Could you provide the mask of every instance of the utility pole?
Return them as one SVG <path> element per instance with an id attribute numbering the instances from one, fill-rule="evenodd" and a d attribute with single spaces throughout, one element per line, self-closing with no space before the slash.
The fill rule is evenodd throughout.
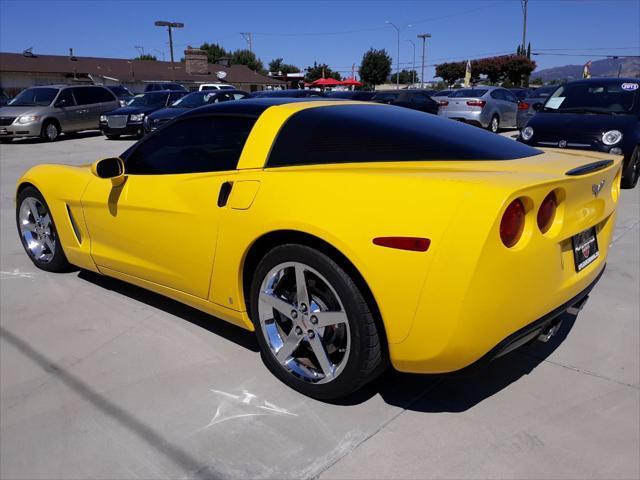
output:
<path id="1" fill-rule="evenodd" d="M 521 0 L 521 5 L 523 13 L 523 23 L 522 44 L 522 50 L 524 51 L 526 48 L 526 38 L 527 18 L 527 14 L 528 0 Z"/>
<path id="2" fill-rule="evenodd" d="M 422 56 L 421 79 L 421 88 L 424 88 L 424 78 L 425 56 L 425 48 L 426 40 L 427 38 L 431 38 L 431 34 L 425 33 L 427 34 L 421 34 L 417 35 L 417 38 L 421 38 L 423 42 L 422 47 Z"/>
<path id="3" fill-rule="evenodd" d="M 253 52 L 252 47 L 252 36 L 251 32 L 241 32 L 241 34 L 245 39 L 246 40 L 250 51 Z"/>
<path id="4" fill-rule="evenodd" d="M 399 85 L 400 63 L 400 29 L 395 24 L 388 20 L 385 23 L 390 25 L 397 30 L 397 62 L 396 83 L 396 89 L 399 90 Z"/>
<path id="5" fill-rule="evenodd" d="M 412 87 L 414 87 L 416 82 L 415 83 L 416 68 L 415 64 L 416 48 L 415 42 L 413 40 L 407 39 L 409 40 L 404 40 L 412 44 L 413 48 L 413 60 L 412 79 Z"/>
<path id="6" fill-rule="evenodd" d="M 183 28 L 185 24 L 177 22 L 157 21 L 153 24 L 160 27 L 167 26 L 169 36 L 170 54 L 171 67 L 172 75 L 171 73 L 172 80 L 175 80 L 174 56 L 173 52 L 172 29 L 175 28 Z"/>
<path id="7" fill-rule="evenodd" d="M 144 56 L 144 46 L 134 46 L 134 48 L 135 48 L 140 52 L 140 56 Z"/>

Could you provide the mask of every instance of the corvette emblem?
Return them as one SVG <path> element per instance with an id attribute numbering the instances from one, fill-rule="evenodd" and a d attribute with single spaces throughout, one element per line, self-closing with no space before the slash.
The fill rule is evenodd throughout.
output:
<path id="1" fill-rule="evenodd" d="M 558 142 L 558 146 L 561 148 L 565 148 L 567 146 L 567 142 L 566 140 L 562 140 Z"/>
<path id="2" fill-rule="evenodd" d="M 593 184 L 592 187 L 592 192 L 596 198 L 597 198 L 600 192 L 601 191 L 605 184 L 605 180 L 601 180 L 598 184 Z"/>
<path id="3" fill-rule="evenodd" d="M 582 247 L 581 250 L 584 257 L 587 258 L 589 257 L 590 249 L 590 242 L 586 242 Z"/>

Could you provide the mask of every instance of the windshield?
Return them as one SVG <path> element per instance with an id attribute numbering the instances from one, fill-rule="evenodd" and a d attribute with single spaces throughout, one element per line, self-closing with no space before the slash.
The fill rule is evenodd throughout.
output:
<path id="1" fill-rule="evenodd" d="M 120 86 L 109 86 L 111 87 L 106 87 L 110 90 L 115 94 L 119 96 L 126 95 L 131 95 L 130 91 L 124 87 Z"/>
<path id="2" fill-rule="evenodd" d="M 530 94 L 530 98 L 546 98 L 553 93 L 553 91 L 558 87 L 556 86 L 552 86 L 548 87 L 541 87 L 536 89 Z"/>
<path id="3" fill-rule="evenodd" d="M 180 108 L 193 108 L 212 103 L 216 103 L 222 100 L 221 95 L 218 91 L 213 92 L 211 91 L 201 91 L 189 94 L 179 99 L 172 104 L 171 107 Z"/>
<path id="4" fill-rule="evenodd" d="M 444 90 L 436 92 L 431 96 L 448 96 L 453 92 L 450 90 Z"/>
<path id="5" fill-rule="evenodd" d="M 168 94 L 164 93 L 149 92 L 149 93 L 140 94 L 136 95 L 129 101 L 128 106 L 160 107 L 164 105 L 166 101 Z"/>
<path id="6" fill-rule="evenodd" d="M 448 96 L 452 98 L 473 97 L 481 97 L 486 94 L 488 90 L 484 89 L 460 89 L 453 92 Z"/>
<path id="7" fill-rule="evenodd" d="M 628 114 L 633 111 L 640 84 L 633 82 L 598 82 L 589 81 L 572 83 L 559 87 L 547 100 L 543 110 L 549 112 L 570 113 Z"/>
<path id="8" fill-rule="evenodd" d="M 23 91 L 16 97 L 7 104 L 11 106 L 47 106 L 51 104 L 55 98 L 59 90 L 54 88 L 30 88 Z"/>

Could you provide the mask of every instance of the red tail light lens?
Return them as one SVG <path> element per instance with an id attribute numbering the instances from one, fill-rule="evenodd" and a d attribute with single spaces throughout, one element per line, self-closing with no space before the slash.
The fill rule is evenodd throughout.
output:
<path id="1" fill-rule="evenodd" d="M 516 199 L 508 206 L 503 215 L 500 226 L 500 235 L 502 241 L 506 247 L 512 247 L 517 243 L 521 236 L 524 229 L 525 217 L 525 210 L 523 202 L 519 199 Z"/>
<path id="2" fill-rule="evenodd" d="M 449 102 L 447 101 L 442 101 L 442 100 L 438 102 L 439 106 L 447 106 Z"/>
<path id="3" fill-rule="evenodd" d="M 481 100 L 471 100 L 473 101 L 468 101 L 466 102 L 468 106 L 472 106 L 483 107 L 485 106 L 486 102 Z"/>
<path id="4" fill-rule="evenodd" d="M 520 102 L 518 105 L 518 109 L 521 110 L 528 110 L 530 106 L 530 104 L 525 102 Z"/>
<path id="5" fill-rule="evenodd" d="M 423 252 L 428 250 L 430 244 L 430 240 L 426 238 L 412 237 L 378 237 L 373 239 L 373 243 L 376 245 L 381 246 L 398 249 Z"/>
<path id="6" fill-rule="evenodd" d="M 539 228 L 542 233 L 546 233 L 551 227 L 555 218 L 556 213 L 557 203 L 556 197 L 553 191 L 547 195 L 543 201 L 538 211 L 537 218 L 537 223 Z"/>

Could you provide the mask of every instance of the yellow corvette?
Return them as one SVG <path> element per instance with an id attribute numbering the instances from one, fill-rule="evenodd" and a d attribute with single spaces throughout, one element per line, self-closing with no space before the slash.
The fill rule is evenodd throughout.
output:
<path id="1" fill-rule="evenodd" d="M 620 181 L 620 158 L 600 153 L 542 151 L 479 129 L 404 108 L 355 102 L 258 99 L 222 103 L 188 112 L 131 147 L 121 157 L 102 159 L 88 166 L 41 165 L 28 170 L 17 184 L 16 222 L 24 248 L 36 266 L 49 271 L 63 271 L 71 264 L 150 289 L 257 333 L 265 364 L 285 383 L 309 396 L 326 399 L 343 396 L 361 387 L 389 365 L 402 372 L 450 372 L 502 354 L 537 337 L 553 334 L 562 311 L 579 309 L 604 269 L 615 221 Z"/>

